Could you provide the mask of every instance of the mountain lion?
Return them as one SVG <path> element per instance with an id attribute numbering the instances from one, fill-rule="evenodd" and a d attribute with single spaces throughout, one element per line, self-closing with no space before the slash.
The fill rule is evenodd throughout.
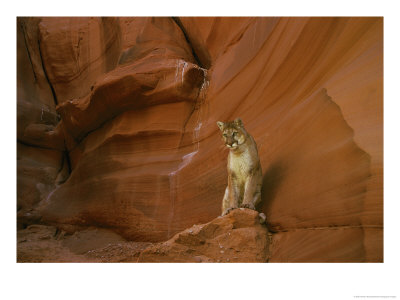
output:
<path id="1" fill-rule="evenodd" d="M 238 118 L 231 122 L 216 122 L 222 132 L 222 136 L 226 146 L 230 149 L 228 157 L 228 162 L 227 166 L 228 174 L 228 182 L 222 204 L 222 215 L 228 214 L 231 210 L 239 207 L 248 208 L 255 210 L 255 206 L 260 202 L 261 198 L 262 175 L 262 171 L 256 144 L 253 138 L 245 129 L 242 120 Z"/>

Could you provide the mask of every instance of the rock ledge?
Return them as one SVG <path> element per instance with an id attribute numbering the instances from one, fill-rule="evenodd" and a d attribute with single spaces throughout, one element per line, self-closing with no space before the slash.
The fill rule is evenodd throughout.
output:
<path id="1" fill-rule="evenodd" d="M 260 218 L 258 212 L 248 209 L 237 209 L 232 211 L 227 215 L 222 217 L 218 217 L 208 223 L 200 225 L 195 225 L 177 234 L 172 238 L 166 242 L 155 244 L 142 252 L 139 257 L 138 262 L 267 262 L 269 250 L 269 236 L 268 231 L 265 225 L 260 224 Z"/>

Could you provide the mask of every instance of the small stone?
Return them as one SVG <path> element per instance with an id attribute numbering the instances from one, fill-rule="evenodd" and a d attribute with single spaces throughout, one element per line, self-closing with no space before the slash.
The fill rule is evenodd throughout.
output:
<path id="1" fill-rule="evenodd" d="M 223 248 L 222 244 L 221 246 L 220 244 L 220 248 Z"/>
<path id="2" fill-rule="evenodd" d="M 220 253 L 223 254 L 224 252 L 224 250 L 221 250 Z"/>
<path id="3" fill-rule="evenodd" d="M 231 259 L 227 258 L 226 261 L 229 262 L 230 260 Z"/>
<path id="4" fill-rule="evenodd" d="M 259 213 L 260 221 L 261 225 L 262 224 L 266 222 L 266 217 L 264 213 Z"/>

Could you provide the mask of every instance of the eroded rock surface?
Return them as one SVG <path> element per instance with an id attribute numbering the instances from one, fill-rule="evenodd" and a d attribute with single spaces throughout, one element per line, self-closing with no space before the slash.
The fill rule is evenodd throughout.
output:
<path id="1" fill-rule="evenodd" d="M 89 228 L 69 233 L 52 226 L 38 225 L 31 225 L 18 232 L 17 246 L 17 262 L 24 262 L 222 262 L 267 262 L 269 255 L 270 236 L 265 224 L 261 224 L 258 212 L 247 209 L 237 209 L 223 217 L 219 217 L 206 224 L 199 224 L 177 234 L 171 239 L 163 243 L 154 244 L 143 242 L 134 242 L 126 241 L 120 236 L 106 229 Z"/>
<path id="2" fill-rule="evenodd" d="M 112 232 L 104 229 L 90 228 L 74 232 L 73 234 L 60 230 L 53 226 L 37 225 L 30 225 L 25 229 L 19 230 L 17 238 L 17 262 L 136 262 L 141 251 L 150 245 L 150 243 L 132 242 L 125 241 L 123 238 Z"/>
<path id="3" fill-rule="evenodd" d="M 18 126 L 18 223 L 20 229 L 38 222 L 62 228 L 104 227 L 128 240 L 136 242 L 163 242 L 196 224 L 204 224 L 218 217 L 227 180 L 226 165 L 227 150 L 223 147 L 216 121 L 226 121 L 240 117 L 257 143 L 264 176 L 262 210 L 273 233 L 270 261 L 383 261 L 383 22 L 382 18 L 209 18 L 17 18 L 18 74 L 17 80 Z"/>
<path id="4" fill-rule="evenodd" d="M 248 209 L 238 209 L 231 211 L 227 216 L 219 217 L 206 224 L 196 225 L 177 234 L 171 239 L 165 242 L 148 247 L 139 256 L 138 262 L 267 262 L 269 255 L 269 235 L 266 226 L 261 224 L 258 212 Z"/>

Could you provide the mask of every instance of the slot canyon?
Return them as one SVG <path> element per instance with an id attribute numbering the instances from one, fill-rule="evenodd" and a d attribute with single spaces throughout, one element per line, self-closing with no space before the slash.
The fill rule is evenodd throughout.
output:
<path id="1" fill-rule="evenodd" d="M 17 17 L 17 262 L 383 262 L 383 18 L 370 17 Z M 241 117 L 246 129 L 256 141 L 263 172 L 262 201 L 257 210 L 266 215 L 266 224 L 260 224 L 257 213 L 249 209 L 236 209 L 221 218 L 221 204 L 227 182 L 227 149 L 223 143 L 217 121 L 229 121 Z"/>

